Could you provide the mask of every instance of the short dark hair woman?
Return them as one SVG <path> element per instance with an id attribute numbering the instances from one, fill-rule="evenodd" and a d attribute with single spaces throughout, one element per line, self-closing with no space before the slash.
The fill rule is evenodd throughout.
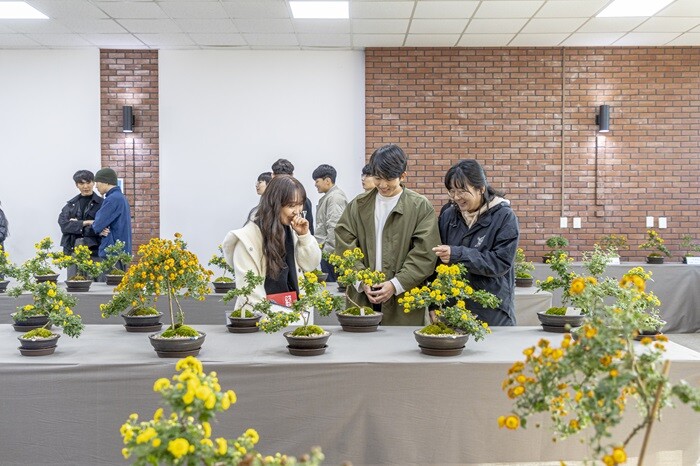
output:
<path id="1" fill-rule="evenodd" d="M 445 186 L 452 201 L 452 205 L 443 211 L 438 220 L 442 245 L 432 248 L 441 262 L 448 264 L 462 263 L 468 270 L 468 278 L 473 288 L 486 290 L 496 295 L 502 301 L 497 309 L 484 308 L 471 301 L 468 307 L 478 318 L 493 326 L 515 325 L 514 298 L 514 263 L 519 237 L 519 227 L 517 218 L 504 194 L 496 190 L 488 184 L 484 170 L 478 162 L 470 159 L 461 161 L 452 166 L 445 175 Z"/>
<path id="2" fill-rule="evenodd" d="M 269 183 L 261 198 L 255 219 L 240 229 L 231 231 L 226 235 L 222 245 L 226 261 L 234 268 L 237 286 L 242 288 L 245 284 L 245 274 L 250 269 L 257 275 L 265 277 L 265 282 L 254 290 L 251 299 L 255 302 L 265 299 L 266 295 L 294 291 L 298 293 L 298 275 L 318 268 L 321 258 L 321 251 L 315 239 L 309 230 L 309 222 L 303 215 L 303 208 L 306 197 L 304 188 L 299 181 L 289 175 L 276 175 Z"/>

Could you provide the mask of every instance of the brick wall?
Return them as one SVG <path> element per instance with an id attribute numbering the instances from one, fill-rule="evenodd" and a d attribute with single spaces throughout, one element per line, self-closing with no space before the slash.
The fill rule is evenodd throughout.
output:
<path id="1" fill-rule="evenodd" d="M 101 166 L 115 169 L 119 177 L 124 179 L 125 194 L 130 203 L 132 216 L 133 252 L 137 252 L 138 246 L 159 235 L 159 140 L 158 117 L 159 110 L 158 87 L 158 52 L 145 50 L 100 50 L 101 99 Z M 135 118 L 134 133 L 122 133 L 122 108 L 126 105 L 132 106 Z"/>
<path id="2" fill-rule="evenodd" d="M 680 237 L 690 233 L 700 242 L 700 149 L 700 48 L 574 48 L 366 49 L 366 151 L 368 155 L 380 145 L 391 142 L 401 145 L 410 156 L 408 186 L 426 195 L 438 209 L 447 199 L 442 177 L 451 164 L 464 157 L 480 160 L 493 187 L 506 191 L 520 220 L 521 242 L 530 260 L 537 260 L 546 251 L 545 240 L 555 234 L 563 234 L 571 241 L 571 253 L 577 258 L 604 234 L 626 234 L 631 248 L 622 252 L 623 260 L 643 260 L 646 252 L 637 248 L 646 237 L 645 216 L 667 217 L 668 229 L 658 230 L 678 262 L 681 255 Z M 610 133 L 598 137 L 595 116 L 598 106 L 605 103 L 611 106 Z M 559 216 L 569 216 L 569 229 L 559 229 Z M 572 230 L 572 217 L 582 217 L 582 229 Z"/>

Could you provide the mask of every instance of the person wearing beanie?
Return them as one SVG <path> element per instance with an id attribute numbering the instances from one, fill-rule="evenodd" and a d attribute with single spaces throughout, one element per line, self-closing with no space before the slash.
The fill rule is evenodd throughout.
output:
<path id="1" fill-rule="evenodd" d="M 102 206 L 96 215 L 91 228 L 102 237 L 98 252 L 100 258 L 106 257 L 105 249 L 121 240 L 125 245 L 125 252 L 132 253 L 131 219 L 130 208 L 127 200 L 118 186 L 117 174 L 112 168 L 101 168 L 95 175 L 95 179 L 97 190 L 104 198 Z M 123 269 L 127 264 L 120 264 Z"/>

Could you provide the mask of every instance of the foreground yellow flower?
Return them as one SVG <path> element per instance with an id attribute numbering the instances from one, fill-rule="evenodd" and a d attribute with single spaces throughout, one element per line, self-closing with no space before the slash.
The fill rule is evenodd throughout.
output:
<path id="1" fill-rule="evenodd" d="M 577 277 L 572 281 L 569 289 L 569 293 L 574 295 L 581 294 L 585 289 L 586 285 L 586 281 L 585 279 L 581 277 Z"/>
<path id="2" fill-rule="evenodd" d="M 161 378 L 156 380 L 153 387 L 153 391 L 155 392 L 159 392 L 164 389 L 169 388 L 170 388 L 171 385 L 169 380 L 165 378 Z"/>
<path id="3" fill-rule="evenodd" d="M 228 446 L 227 441 L 223 438 L 217 438 L 216 440 L 217 446 L 217 448 L 216 453 L 221 456 L 225 454 L 226 454 Z"/>
<path id="4" fill-rule="evenodd" d="M 613 460 L 618 464 L 626 462 L 627 458 L 624 448 L 620 447 L 616 447 L 613 451 L 612 456 Z"/>
<path id="5" fill-rule="evenodd" d="M 505 427 L 509 429 L 514 430 L 518 428 L 520 424 L 520 421 L 518 417 L 514 415 L 511 415 L 505 418 Z"/>
<path id="6" fill-rule="evenodd" d="M 182 438 L 176 438 L 178 439 L 171 440 L 168 444 L 167 450 L 172 454 L 174 458 L 178 459 L 183 456 L 189 452 L 190 444 L 186 439 Z"/>

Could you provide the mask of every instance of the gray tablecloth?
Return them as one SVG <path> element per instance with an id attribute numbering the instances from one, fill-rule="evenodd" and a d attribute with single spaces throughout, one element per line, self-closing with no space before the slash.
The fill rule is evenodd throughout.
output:
<path id="1" fill-rule="evenodd" d="M 207 371 L 217 370 L 222 387 L 237 392 L 239 402 L 213 422 L 213 436 L 233 437 L 254 426 L 261 435 L 260 450 L 266 453 L 281 451 L 297 455 L 312 445 L 323 446 L 329 466 L 348 459 L 356 466 L 385 464 L 430 466 L 512 462 L 519 463 L 582 459 L 587 452 L 576 438 L 553 445 L 549 431 L 533 427 L 515 432 L 497 429 L 497 416 L 508 413 L 512 403 L 499 387 L 513 361 L 523 359 L 521 351 L 545 336 L 558 344 L 562 336 L 526 327 L 497 328 L 482 342 L 469 341 L 463 355 L 440 359 L 420 354 L 410 327 L 390 327 L 371 334 L 350 334 L 333 327 L 326 355 L 305 358 L 288 355 L 282 334 L 232 334 L 222 325 L 198 327 L 208 334 L 200 355 Z M 0 329 L 0 402 L 0 462 L 3 466 L 26 465 L 123 465 L 119 427 L 132 411 L 148 418 L 158 406 L 159 398 L 151 389 L 156 378 L 173 376 L 175 361 L 157 358 L 144 334 L 130 334 L 118 325 L 89 326 L 78 341 L 62 336 L 55 355 L 35 358 L 22 357 L 17 350 L 16 332 L 8 324 Z M 651 435 L 649 464 L 695 465 L 700 458 L 700 426 L 697 415 L 685 406 L 667 410 Z M 672 361 L 671 378 L 682 378 L 697 386 L 700 382 L 700 353 L 669 343 L 667 355 Z M 632 457 L 639 451 L 641 439 L 634 440 L 627 450 Z M 634 419 L 627 419 L 624 427 L 631 428 Z M 627 415 L 635 418 L 634 408 Z"/>
<path id="2" fill-rule="evenodd" d="M 667 333 L 691 333 L 700 332 L 700 266 L 677 263 L 672 263 L 656 265 L 641 263 L 623 263 L 619 265 L 609 265 L 605 275 L 620 279 L 627 271 L 636 266 L 641 266 L 652 273 L 652 280 L 647 285 L 647 291 L 652 291 L 658 296 L 662 303 L 661 310 L 661 316 L 667 323 L 662 330 Z M 535 264 L 535 270 L 533 274 L 536 279 L 543 280 L 553 273 L 547 264 Z M 553 299 L 554 305 L 561 305 L 561 290 L 556 290 Z M 583 273 L 583 268 L 581 263 L 574 262 L 571 269 L 578 273 Z"/>

